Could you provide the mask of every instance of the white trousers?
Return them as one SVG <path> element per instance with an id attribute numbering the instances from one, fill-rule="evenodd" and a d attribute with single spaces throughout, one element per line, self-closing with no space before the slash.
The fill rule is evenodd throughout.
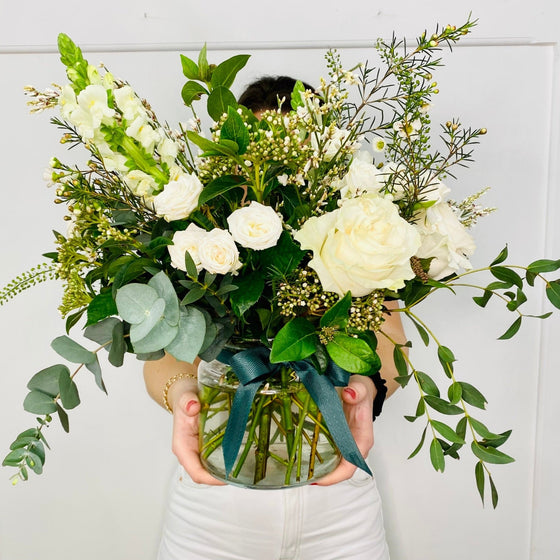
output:
<path id="1" fill-rule="evenodd" d="M 224 486 L 199 485 L 193 482 L 180 467 L 173 481 L 157 560 L 390 560 L 385 538 L 381 502 L 374 479 L 359 470 L 350 480 L 326 487 L 308 485 L 284 490 L 251 490 L 230 485 Z"/>

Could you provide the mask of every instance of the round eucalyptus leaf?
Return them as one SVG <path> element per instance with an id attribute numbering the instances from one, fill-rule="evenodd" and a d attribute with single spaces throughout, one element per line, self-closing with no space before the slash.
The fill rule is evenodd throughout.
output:
<path id="1" fill-rule="evenodd" d="M 138 324 L 142 322 L 149 313 L 154 303 L 159 297 L 157 291 L 153 288 L 145 284 L 132 283 L 124 286 L 118 290 L 115 299 L 119 315 L 126 321 L 131 324 Z"/>
<path id="2" fill-rule="evenodd" d="M 165 300 L 162 298 L 157 298 L 146 312 L 143 321 L 132 325 L 130 329 L 130 338 L 133 344 L 137 341 L 141 340 L 146 337 L 160 319 L 162 319 L 165 307 Z"/>
<path id="3" fill-rule="evenodd" d="M 169 325 L 165 319 L 161 317 L 146 336 L 139 340 L 133 341 L 133 345 L 134 351 L 138 354 L 148 354 L 165 348 L 175 337 L 178 331 L 178 326 Z M 135 326 L 131 327 L 131 339 L 132 337 L 132 330 Z"/>
<path id="4" fill-rule="evenodd" d="M 179 322 L 179 301 L 172 283 L 165 272 L 161 271 L 150 279 L 148 285 L 156 290 L 160 298 L 163 298 L 165 302 L 165 306 L 164 315 L 167 322 L 172 325 L 177 325 Z"/>
<path id="5" fill-rule="evenodd" d="M 174 356 L 177 360 L 193 363 L 193 362 L 201 349 L 205 339 L 206 331 L 206 321 L 202 312 L 193 307 L 182 308 L 181 309 L 178 331 L 176 336 L 165 348 L 168 353 Z"/>

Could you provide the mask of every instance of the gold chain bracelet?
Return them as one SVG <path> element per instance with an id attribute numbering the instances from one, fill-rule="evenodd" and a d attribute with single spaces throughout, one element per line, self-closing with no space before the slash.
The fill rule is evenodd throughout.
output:
<path id="1" fill-rule="evenodd" d="M 178 380 L 187 378 L 190 379 L 197 379 L 197 376 L 186 372 L 182 372 L 171 377 L 167 382 L 163 390 L 163 403 L 166 409 L 171 413 L 174 413 L 168 401 L 168 393 L 172 385 Z"/>

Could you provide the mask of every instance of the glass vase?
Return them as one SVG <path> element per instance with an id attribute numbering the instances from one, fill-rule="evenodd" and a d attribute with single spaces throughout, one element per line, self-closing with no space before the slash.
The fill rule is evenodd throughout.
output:
<path id="1" fill-rule="evenodd" d="M 297 486 L 312 482 L 332 471 L 340 462 L 340 453 L 329 432 L 320 411 L 304 386 L 289 367 L 281 368 L 278 375 L 265 380 L 258 391 L 253 401 L 235 464 L 230 474 L 226 477 L 222 445 L 234 397 L 239 384 L 230 366 L 216 360 L 208 363 L 201 361 L 198 371 L 199 393 L 201 405 L 199 435 L 201 460 L 207 470 L 219 480 L 246 487 L 269 489 Z"/>

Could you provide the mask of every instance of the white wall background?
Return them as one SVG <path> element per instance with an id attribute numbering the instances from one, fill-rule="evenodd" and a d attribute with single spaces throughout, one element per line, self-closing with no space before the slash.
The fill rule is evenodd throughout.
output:
<path id="1" fill-rule="evenodd" d="M 461 24 L 470 10 L 481 20 L 471 37 L 452 53 L 444 53 L 447 66 L 436 75 L 441 91 L 434 108 L 434 122 L 458 116 L 464 122 L 490 130 L 475 154 L 477 163 L 451 184 L 457 199 L 486 185 L 494 187 L 486 200 L 500 209 L 474 230 L 479 247 L 474 264 L 487 264 L 508 241 L 513 261 L 525 264 L 538 257 L 560 257 L 560 227 L 555 213 L 558 208 L 559 105 L 558 23 L 560 10 L 556 0 L 451 2 L 438 0 L 388 2 L 348 0 L 330 8 L 323 2 L 211 2 L 127 0 L 78 3 L 69 1 L 20 3 L 0 1 L 0 98 L 2 109 L 0 148 L 2 202 L 0 228 L 0 286 L 42 260 L 41 253 L 52 250 L 51 230 L 63 228 L 61 209 L 51 203 L 54 193 L 45 188 L 41 176 L 51 154 L 69 159 L 46 115 L 28 116 L 21 87 L 29 82 L 41 88 L 65 78 L 55 50 L 56 34 L 63 30 L 82 46 L 91 62 L 101 61 L 150 100 L 161 118 L 173 123 L 186 117 L 179 96 L 182 79 L 178 53 L 191 54 L 207 40 L 213 60 L 221 61 L 233 51 L 251 52 L 254 56 L 239 80 L 240 87 L 261 73 L 290 73 L 315 84 L 323 73 L 322 54 L 326 46 L 339 45 L 348 63 L 372 56 L 366 48 L 377 36 L 389 37 L 392 32 L 411 38 L 437 22 Z M 479 418 L 495 430 L 515 429 L 506 450 L 518 459 L 513 465 L 492 468 L 501 495 L 499 509 L 482 508 L 474 486 L 473 459 L 449 463 L 445 475 L 434 473 L 426 453 L 406 462 L 421 430 L 401 418 L 415 407 L 413 386 L 391 398 L 376 428 L 376 475 L 384 500 L 387 533 L 394 560 L 554 560 L 560 556 L 557 536 L 560 456 L 557 422 L 560 359 L 556 350 L 560 329 L 559 318 L 525 324 L 520 335 L 508 342 L 495 341 L 512 319 L 496 306 L 483 313 L 464 295 L 441 294 L 437 306 L 423 312 L 437 333 L 457 353 L 457 376 L 482 388 L 491 404 Z M 9 485 L 10 469 L 0 469 L 0 560 L 89 560 L 154 559 L 168 478 L 175 464 L 169 448 L 170 418 L 145 396 L 140 363 L 130 359 L 122 369 L 104 368 L 109 398 L 100 393 L 87 373 L 81 374 L 80 387 L 83 404 L 70 414 L 71 432 L 67 435 L 54 423 L 47 435 L 51 447 L 44 474 L 14 488 Z M 3 365 L 0 376 L 0 453 L 3 457 L 16 434 L 34 425 L 33 416 L 21 410 L 27 381 L 34 372 L 58 360 L 48 343 L 65 330 L 57 312 L 60 289 L 54 283 L 41 285 L 0 309 L 0 349 Z M 439 377 L 437 360 L 415 343 L 413 356 L 419 367 Z M 549 307 L 536 291 L 532 304 L 536 314 Z"/>

